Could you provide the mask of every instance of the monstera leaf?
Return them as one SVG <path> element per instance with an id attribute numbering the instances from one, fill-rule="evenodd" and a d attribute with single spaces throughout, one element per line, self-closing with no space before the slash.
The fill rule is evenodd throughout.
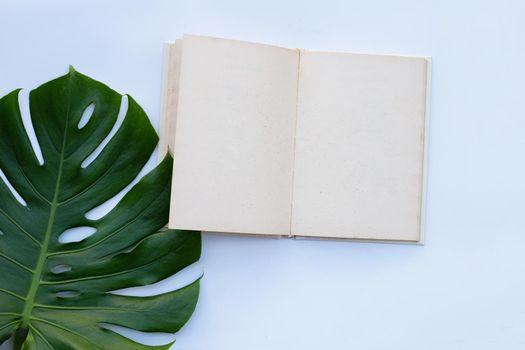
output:
<path id="1" fill-rule="evenodd" d="M 148 285 L 163 280 L 198 260 L 200 255 L 200 233 L 162 229 L 167 222 L 169 202 L 172 159 L 168 156 L 152 171 L 144 177 L 103 217 L 90 220 L 86 214 L 120 193 L 135 179 L 150 157 L 159 140 L 143 109 L 130 97 L 124 97 L 104 85 L 70 69 L 69 74 L 47 83 L 30 92 L 29 105 L 32 127 L 24 127 L 17 89 L 0 100 L 0 343 L 14 335 L 14 349 L 166 349 L 171 346 L 148 346 L 137 343 L 109 329 L 111 324 L 146 332 L 177 332 L 191 316 L 198 298 L 198 281 L 178 290 L 147 297 L 127 296 L 113 292 L 124 288 Z M 95 232 L 82 240 L 64 243 L 64 234 L 78 228 L 87 228 Z M 33 130 L 41 149 L 42 160 L 28 136 Z M 119 128 L 117 122 L 119 112 L 125 116 Z"/>

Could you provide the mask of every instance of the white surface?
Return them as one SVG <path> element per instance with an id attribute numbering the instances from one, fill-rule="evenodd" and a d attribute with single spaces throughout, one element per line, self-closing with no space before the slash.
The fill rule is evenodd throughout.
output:
<path id="1" fill-rule="evenodd" d="M 3 0 L 0 5 L 0 96 L 19 86 L 30 88 L 66 72 L 68 64 L 136 98 L 158 126 L 160 98 L 163 41 L 179 37 L 184 32 L 213 35 L 321 50 L 383 52 L 433 56 L 426 246 L 415 246 L 204 236 L 202 265 L 205 271 L 201 299 L 194 317 L 179 334 L 175 349 L 196 350 L 328 349 L 333 350 L 523 349 L 525 345 L 525 161 L 525 127 L 523 85 L 525 78 L 525 3 L 518 1 L 459 1 L 447 0 L 379 1 L 287 1 L 281 0 L 231 1 L 41 1 Z"/>

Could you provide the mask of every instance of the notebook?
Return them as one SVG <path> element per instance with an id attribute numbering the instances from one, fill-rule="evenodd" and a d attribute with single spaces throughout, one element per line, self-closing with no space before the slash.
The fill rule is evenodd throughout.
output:
<path id="1" fill-rule="evenodd" d="M 166 44 L 160 154 L 170 151 L 174 158 L 169 227 L 178 229 L 302 238 L 308 237 L 415 243 L 422 243 L 424 219 L 425 159 L 430 62 L 429 58 L 355 53 L 323 52 L 285 48 L 263 44 L 185 34 L 182 39 Z"/>

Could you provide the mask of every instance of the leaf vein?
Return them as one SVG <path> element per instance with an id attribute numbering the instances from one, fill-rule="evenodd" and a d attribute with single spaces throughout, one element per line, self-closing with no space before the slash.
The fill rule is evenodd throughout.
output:
<path id="1" fill-rule="evenodd" d="M 57 252 L 48 254 L 48 256 L 52 256 L 68 254 L 81 252 L 84 251 L 91 249 L 99 245 L 108 239 L 116 235 L 127 227 L 132 224 L 136 221 L 140 219 L 140 216 L 138 216 L 126 223 L 119 228 L 115 231 L 103 237 L 99 240 L 93 243 L 88 246 L 82 248 L 66 251 Z"/>
<path id="2" fill-rule="evenodd" d="M 144 265 L 130 269 L 119 271 L 115 273 L 103 275 L 88 276 L 88 277 L 74 279 L 59 281 L 41 281 L 41 284 L 50 285 L 57 285 L 71 283 L 76 282 L 80 282 L 88 280 L 93 280 L 102 279 L 106 278 L 113 277 L 143 269 L 158 261 L 159 260 L 153 260 Z"/>
<path id="3" fill-rule="evenodd" d="M 18 165 L 19 163 L 19 168 L 23 176 L 35 194 L 39 197 L 44 201 L 49 204 L 51 204 L 51 203 L 34 185 L 29 179 L 26 174 L 23 168 L 18 161 L 18 159 L 17 158 Z"/>
<path id="4" fill-rule="evenodd" d="M 31 316 L 31 320 L 32 319 L 39 322 L 45 323 L 47 324 L 63 330 L 67 332 L 77 336 L 85 340 L 89 343 L 92 344 L 98 348 L 102 350 L 104 350 L 104 348 L 82 335 L 66 327 L 61 325 L 54 322 L 43 319 L 37 317 Z"/>
<path id="5" fill-rule="evenodd" d="M 39 241 L 25 229 L 15 220 L 10 216 L 2 209 L 0 207 L 0 213 L 1 213 L 17 227 L 20 231 L 26 235 L 37 244 L 40 246 L 42 245 L 40 241 Z"/>
<path id="6" fill-rule="evenodd" d="M 6 255 L 0 252 L 0 257 L 1 257 L 9 261 L 14 264 L 20 268 L 32 273 L 35 271 L 25 265 Z"/>
<path id="7" fill-rule="evenodd" d="M 9 290 L 1 288 L 0 287 L 0 292 L 2 292 L 6 294 L 10 295 L 23 301 L 26 301 L 26 298 Z"/>
<path id="8" fill-rule="evenodd" d="M 16 321 L 13 321 L 4 325 L 5 326 L 0 327 L 0 330 L 2 330 L 9 327 L 10 326 L 19 322 L 19 320 L 14 320 Z"/>
<path id="9" fill-rule="evenodd" d="M 100 177 L 93 182 L 87 187 L 80 192 L 67 199 L 62 201 L 57 204 L 57 206 L 60 206 L 66 204 L 71 201 L 77 198 L 88 191 L 94 186 L 102 180 L 112 167 L 111 165 Z"/>
<path id="10" fill-rule="evenodd" d="M 77 307 L 59 306 L 40 304 L 35 304 L 35 307 L 40 308 L 46 309 L 61 310 L 69 310 L 102 311 L 108 311 L 129 312 L 136 312 L 139 310 L 128 309 L 130 308 L 123 308 L 101 307 Z"/>
<path id="11" fill-rule="evenodd" d="M 101 244 L 107 240 L 113 237 L 132 224 L 141 218 L 140 214 L 130 221 L 126 223 L 111 233 L 103 237 L 97 241 L 85 247 L 70 250 L 51 253 L 48 254 L 48 257 L 51 256 L 63 255 L 68 254 L 82 252 L 93 248 Z M 152 200 L 148 203 L 148 207 L 160 197 L 160 193 L 158 197 L 157 196 Z"/>
<path id="12" fill-rule="evenodd" d="M 49 342 L 40 332 L 36 327 L 31 324 L 29 324 L 29 326 L 33 331 L 36 334 L 41 338 L 48 347 L 49 348 L 54 350 L 55 348 Z"/>

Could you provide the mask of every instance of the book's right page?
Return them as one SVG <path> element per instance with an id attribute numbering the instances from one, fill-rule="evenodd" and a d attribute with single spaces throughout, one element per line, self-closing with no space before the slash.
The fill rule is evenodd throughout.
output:
<path id="1" fill-rule="evenodd" d="M 428 59 L 421 58 L 343 53 L 330 53 L 301 51 L 294 173 L 293 207 L 291 229 L 293 235 L 302 236 L 419 242 L 421 237 L 422 196 Z"/>

